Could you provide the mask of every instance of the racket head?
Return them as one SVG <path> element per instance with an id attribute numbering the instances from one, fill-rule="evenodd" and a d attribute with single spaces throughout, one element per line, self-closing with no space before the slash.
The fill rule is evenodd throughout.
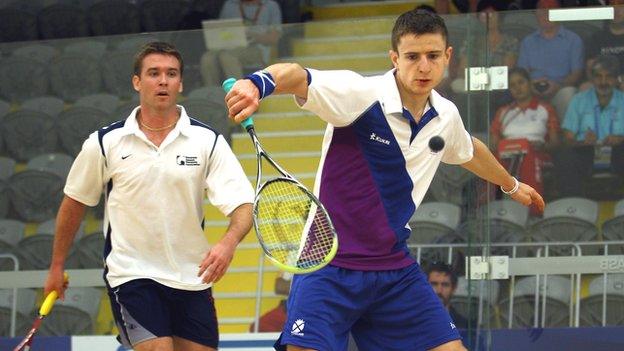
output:
<path id="1" fill-rule="evenodd" d="M 271 262 L 281 270 L 297 274 L 309 273 L 320 269 L 329 263 L 337 253 L 338 241 L 335 229 L 327 212 L 318 199 L 302 185 L 294 179 L 283 177 L 267 180 L 260 188 L 254 202 L 253 217 L 256 234 L 265 253 Z"/>

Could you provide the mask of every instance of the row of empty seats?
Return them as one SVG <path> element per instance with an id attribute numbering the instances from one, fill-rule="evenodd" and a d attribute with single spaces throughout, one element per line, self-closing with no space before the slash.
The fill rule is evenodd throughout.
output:
<path id="1" fill-rule="evenodd" d="M 21 102 L 30 98 L 48 95 L 54 95 L 65 101 L 72 102 L 83 96 L 105 92 L 116 95 L 123 99 L 135 98 L 136 92 L 130 82 L 133 74 L 134 60 L 139 45 L 158 39 L 150 36 L 132 38 L 132 47 L 106 51 L 104 42 L 93 41 L 76 43 L 72 46 L 67 46 L 64 53 L 58 53 L 55 47 L 40 44 L 27 46 L 13 51 L 10 57 L 0 58 L 0 97 L 12 102 Z M 186 76 L 187 87 L 191 89 L 195 87 L 199 75 L 191 65 L 184 68 L 190 69 Z"/>
<path id="2" fill-rule="evenodd" d="M 42 324 L 37 334 L 46 336 L 89 335 L 94 334 L 95 326 L 103 295 L 103 289 L 88 287 L 70 287 L 65 292 L 65 300 L 55 302 L 54 312 L 47 317 L 47 322 Z M 15 330 L 17 335 L 24 335 L 29 329 L 33 319 L 37 313 L 38 297 L 40 293 L 32 289 L 18 289 L 17 295 L 16 324 Z M 14 298 L 12 289 L 0 289 L 0 335 L 5 336 L 10 335 L 11 312 Z"/>
<path id="3" fill-rule="evenodd" d="M 0 254 L 13 254 L 17 259 L 20 270 L 44 270 L 48 268 L 50 263 L 54 237 L 55 223 L 54 219 L 43 222 L 37 228 L 35 234 L 25 236 L 26 224 L 17 220 L 5 219 L 0 219 Z M 83 222 L 77 233 L 66 264 L 67 268 L 99 268 L 103 267 L 104 236 L 101 231 L 85 234 Z M 0 270 L 15 270 L 15 264 L 11 258 L 0 258 Z"/>
<path id="4" fill-rule="evenodd" d="M 138 3 L 125 0 L 81 1 L 58 1 L 48 6 L 43 6 L 43 0 L 18 1 L 15 5 L 0 9 L 0 41 L 22 41 L 40 39 L 51 39 L 75 37 L 83 37 L 91 35 L 111 35 L 129 33 L 137 33 L 143 31 L 170 31 L 180 29 L 186 15 L 191 9 L 191 1 L 179 0 L 174 1 L 164 0 L 143 0 Z"/>
<path id="5" fill-rule="evenodd" d="M 518 278 L 513 285 L 506 281 L 471 281 L 470 285 L 463 277 L 459 278 L 457 290 L 450 303 L 458 313 L 467 318 L 481 314 L 480 323 L 485 326 L 488 322 L 491 328 L 529 328 L 534 326 L 555 327 L 568 327 L 574 325 L 574 305 L 579 302 L 579 322 L 580 326 L 624 325 L 624 274 L 608 274 L 605 279 L 604 275 L 589 277 L 587 292 L 576 301 L 571 280 L 568 276 L 551 275 L 538 277 L 528 277 Z M 511 322 L 509 316 L 510 304 L 513 304 Z M 603 318 L 603 300 L 606 305 Z"/>
<path id="6" fill-rule="evenodd" d="M 41 97 L 30 100 L 21 105 L 19 109 L 12 111 L 8 111 L 0 105 L 0 156 L 6 148 L 6 153 L 18 162 L 25 162 L 35 156 L 46 153 L 63 152 L 73 156 L 77 155 L 89 134 L 115 121 L 126 118 L 137 105 L 137 101 L 121 102 L 116 96 L 108 94 L 97 94 L 84 97 L 71 106 L 66 108 L 62 100 L 54 97 Z M 213 127 L 229 139 L 230 127 L 224 106 L 222 90 L 210 87 L 205 87 L 191 92 L 181 103 L 189 115 Z"/>
<path id="7" fill-rule="evenodd" d="M 460 243 L 483 243 L 487 241 L 494 243 L 555 242 L 581 242 L 598 240 L 601 233 L 603 241 L 613 241 L 624 240 L 624 199 L 617 202 L 612 216 L 598 227 L 598 203 L 592 200 L 581 198 L 565 198 L 547 203 L 542 219 L 530 219 L 528 208 L 510 200 L 493 201 L 483 208 L 477 219 L 470 219 L 462 221 L 461 210 L 459 206 L 451 203 L 433 202 L 422 203 L 410 221 L 412 234 L 408 241 L 413 247 L 413 252 L 423 260 L 434 260 L 446 257 L 444 248 L 426 248 L 427 244 Z M 568 248 L 558 253 L 569 252 Z M 418 250 L 418 245 L 426 246 Z M 510 248 L 503 252 L 509 253 Z M 558 248 L 552 248 L 556 253 Z"/>

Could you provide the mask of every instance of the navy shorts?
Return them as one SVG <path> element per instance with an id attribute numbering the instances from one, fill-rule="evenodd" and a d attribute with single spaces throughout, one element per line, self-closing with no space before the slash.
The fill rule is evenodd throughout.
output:
<path id="1" fill-rule="evenodd" d="M 211 289 L 196 291 L 181 290 L 168 287 L 149 279 L 138 279 L 123 284 L 117 287 L 108 289 L 112 310 L 119 333 L 120 342 L 126 347 L 130 348 L 140 342 L 159 337 L 170 337 L 175 336 L 217 349 L 219 339 L 217 319 Z"/>
<path id="2" fill-rule="evenodd" d="M 461 338 L 447 311 L 429 284 L 426 277 L 416 263 L 403 269 L 383 271 L 359 271 L 327 266 L 319 271 L 294 277 L 288 302 L 288 318 L 281 335 L 275 346 L 277 350 L 285 350 L 285 345 L 291 345 L 323 351 L 339 351 L 347 349 L 349 331 L 351 331 L 360 351 L 379 350 L 399 350 L 424 351 Z"/>

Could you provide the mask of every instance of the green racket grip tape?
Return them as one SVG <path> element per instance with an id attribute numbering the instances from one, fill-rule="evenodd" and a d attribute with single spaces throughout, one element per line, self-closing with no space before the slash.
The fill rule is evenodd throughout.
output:
<path id="1" fill-rule="evenodd" d="M 236 78 L 229 78 L 225 80 L 224 80 L 222 84 L 222 87 L 226 93 L 228 93 L 236 82 Z M 251 116 L 241 122 L 241 125 L 247 130 L 253 127 L 254 126 L 253 119 Z"/>

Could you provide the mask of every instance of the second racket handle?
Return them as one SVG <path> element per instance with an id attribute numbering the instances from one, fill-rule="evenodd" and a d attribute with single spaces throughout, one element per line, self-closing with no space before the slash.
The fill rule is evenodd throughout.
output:
<path id="1" fill-rule="evenodd" d="M 40 308 L 39 313 L 42 316 L 46 316 L 51 310 L 55 302 L 58 297 L 58 294 L 56 290 L 54 290 L 49 293 L 46 297 Z M 65 271 L 64 274 L 64 282 L 67 282 L 69 279 L 68 275 Z"/>
<path id="2" fill-rule="evenodd" d="M 225 80 L 224 80 L 222 84 L 222 87 L 226 93 L 228 93 L 236 82 L 236 78 L 229 78 Z M 247 131 L 249 128 L 253 128 L 254 124 L 253 122 L 253 118 L 251 116 L 241 122 L 241 124 Z"/>

